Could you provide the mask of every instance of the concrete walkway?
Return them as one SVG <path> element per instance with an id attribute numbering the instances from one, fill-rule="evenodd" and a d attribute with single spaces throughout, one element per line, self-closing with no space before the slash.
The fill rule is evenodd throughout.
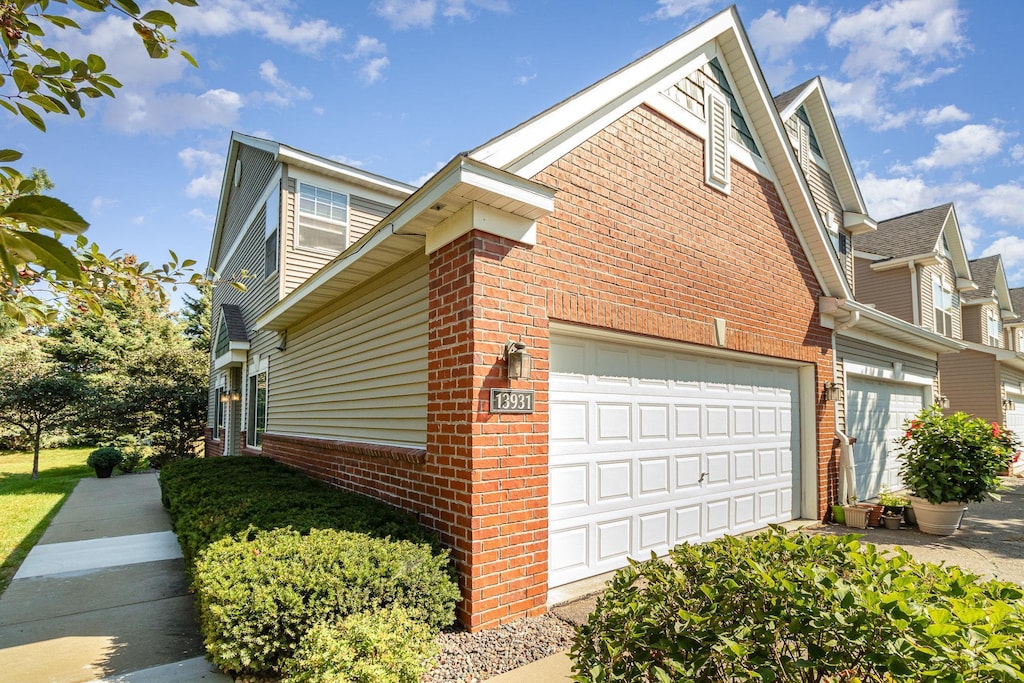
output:
<path id="1" fill-rule="evenodd" d="M 127 683 L 169 683 L 201 681 L 231 681 L 203 658 L 203 649 L 186 580 L 180 549 L 161 501 L 156 473 L 142 473 L 103 479 L 84 479 L 78 484 L 37 545 L 27 557 L 0 600 L 0 679 L 25 683 L 72 683 L 95 681 Z"/>

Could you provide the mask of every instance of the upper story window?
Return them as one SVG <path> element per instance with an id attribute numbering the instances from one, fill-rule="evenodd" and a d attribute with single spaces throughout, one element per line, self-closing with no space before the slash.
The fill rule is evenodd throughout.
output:
<path id="1" fill-rule="evenodd" d="M 933 303 L 935 318 L 934 331 L 952 339 L 953 333 L 953 300 L 952 289 L 940 277 L 934 277 L 933 282 Z"/>
<path id="2" fill-rule="evenodd" d="M 1002 334 L 1001 323 L 997 314 L 991 311 L 989 311 L 987 319 L 987 327 L 988 345 L 999 348 L 1001 335 Z"/>
<path id="3" fill-rule="evenodd" d="M 273 191 L 267 199 L 265 206 L 265 277 L 277 271 L 279 266 L 279 253 L 280 193 L 278 188 Z"/>
<path id="4" fill-rule="evenodd" d="M 340 252 L 347 246 L 348 214 L 348 195 L 340 193 L 306 183 L 299 183 L 299 211 L 297 237 L 297 246 L 307 248 Z"/>

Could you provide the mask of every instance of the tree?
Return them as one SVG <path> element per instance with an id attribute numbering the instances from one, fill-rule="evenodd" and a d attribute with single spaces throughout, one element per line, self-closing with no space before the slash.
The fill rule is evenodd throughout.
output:
<path id="1" fill-rule="evenodd" d="M 154 267 L 147 263 L 129 264 L 106 255 L 82 236 L 89 225 L 75 210 L 57 198 L 42 195 L 40 178 L 26 177 L 10 166 L 0 166 L 0 302 L 8 315 L 22 323 L 51 321 L 57 316 L 52 297 L 86 309 L 99 310 L 99 299 L 108 296 L 112 284 L 115 292 L 130 289 L 141 281 L 163 283 L 200 282 L 202 275 L 191 270 L 195 260 L 180 261 L 172 251 L 169 263 Z M 121 83 L 106 71 L 105 59 L 96 54 L 76 58 L 46 45 L 46 29 L 80 30 L 80 26 L 69 17 L 47 12 L 52 4 L 67 4 L 67 0 L 19 0 L 0 3 L 0 106 L 45 132 L 44 116 L 74 112 L 85 117 L 84 100 L 112 96 Z M 166 58 L 175 43 L 163 32 L 176 30 L 175 17 L 163 10 L 142 11 L 133 0 L 72 0 L 76 6 L 95 13 L 114 12 L 128 16 L 150 58 Z M 0 149 L 0 164 L 14 163 L 22 157 L 19 151 Z M 166 0 L 170 4 L 197 6 L 196 0 Z M 59 241 L 62 235 L 77 236 L 72 247 Z M 177 51 L 195 67 L 195 60 L 185 51 Z M 48 296 L 39 296 L 39 288 L 47 290 Z"/>
<path id="2" fill-rule="evenodd" d="M 212 283 L 206 282 L 197 286 L 199 296 L 195 298 L 185 293 L 184 298 L 185 307 L 182 312 L 185 324 L 184 335 L 191 340 L 194 346 L 205 354 L 209 353 L 211 347 L 212 309 Z"/>
<path id="3" fill-rule="evenodd" d="M 43 435 L 49 430 L 67 425 L 74 416 L 74 412 L 86 396 L 86 384 L 76 375 L 62 371 L 51 363 L 47 362 L 37 350 L 28 345 L 23 345 L 16 352 L 6 352 L 0 377 L 0 422 L 16 427 L 24 433 L 31 443 L 33 450 L 32 479 L 38 479 L 40 449 Z"/>

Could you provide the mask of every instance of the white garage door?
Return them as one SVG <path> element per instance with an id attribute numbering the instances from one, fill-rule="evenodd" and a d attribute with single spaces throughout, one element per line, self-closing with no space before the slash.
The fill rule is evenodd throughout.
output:
<path id="1" fill-rule="evenodd" d="M 1007 398 L 1011 399 L 1014 405 L 1011 410 L 1006 411 L 1005 418 L 1005 427 L 1016 433 L 1019 436 L 1024 436 L 1024 395 L 1007 391 Z"/>
<path id="2" fill-rule="evenodd" d="M 884 486 L 889 491 L 903 488 L 898 472 L 901 464 L 894 441 L 901 435 L 905 421 L 920 412 L 924 404 L 924 388 L 919 386 L 851 377 L 848 381 L 846 411 L 847 435 L 858 439 L 853 448 L 857 493 L 860 499 L 875 498 Z"/>
<path id="3" fill-rule="evenodd" d="M 799 504 L 793 499 L 798 490 L 797 370 L 709 358 L 638 346 L 557 335 L 552 339 L 550 401 L 550 515 L 549 586 L 556 586 L 619 568 L 631 557 L 642 559 L 685 541 L 696 542 L 792 519 Z"/>

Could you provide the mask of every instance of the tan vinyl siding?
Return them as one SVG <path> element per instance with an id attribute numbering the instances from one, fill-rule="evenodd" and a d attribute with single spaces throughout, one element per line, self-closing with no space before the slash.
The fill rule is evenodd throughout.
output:
<path id="1" fill-rule="evenodd" d="M 273 155 L 246 145 L 241 145 L 238 157 L 241 167 L 240 184 L 236 187 L 233 180 L 235 169 L 227 169 L 230 175 L 228 202 L 220 245 L 220 256 L 225 255 L 246 226 L 245 223 L 277 167 Z M 212 264 L 222 276 L 226 276 L 234 272 L 228 267 L 221 264 Z M 262 266 L 258 272 L 262 273 Z"/>
<path id="2" fill-rule="evenodd" d="M 938 367 L 936 357 L 927 358 L 895 350 L 859 339 L 838 335 L 836 341 L 836 355 L 844 361 L 848 360 L 869 365 L 882 366 L 891 366 L 895 362 L 900 363 L 905 371 L 922 376 L 933 376 L 937 371 Z"/>
<path id="3" fill-rule="evenodd" d="M 271 356 L 268 431 L 280 434 L 425 447 L 426 440 L 427 348 L 428 301 L 427 296 L 427 256 L 415 255 L 368 282 L 299 327 L 289 330 L 287 351 Z"/>
<path id="4" fill-rule="evenodd" d="M 297 182 L 295 178 L 288 178 L 285 184 L 285 191 L 282 197 L 284 229 L 284 295 L 290 293 L 321 268 L 336 257 L 336 253 L 300 248 L 296 246 L 297 242 L 296 231 L 298 215 Z M 350 192 L 349 206 L 348 244 L 351 245 L 379 223 L 394 207 Z"/>
<path id="5" fill-rule="evenodd" d="M 909 322 L 914 323 L 911 277 L 909 269 L 898 269 L 878 272 L 871 269 L 869 259 L 855 259 L 857 289 L 856 294 L 857 300 L 863 303 L 875 305 L 879 310 Z M 929 301 L 931 284 L 929 280 Z"/>
<path id="6" fill-rule="evenodd" d="M 963 340 L 983 344 L 987 344 L 987 336 L 985 333 L 986 328 L 984 312 L 986 306 L 978 305 L 973 306 L 967 306 L 962 308 L 962 320 Z"/>
<path id="7" fill-rule="evenodd" d="M 1001 392 L 999 384 L 1000 374 L 998 361 L 991 354 L 968 349 L 955 354 L 945 354 L 938 358 L 942 381 L 942 391 L 950 400 L 949 412 L 963 411 L 983 418 L 989 421 L 1001 421 Z"/>

